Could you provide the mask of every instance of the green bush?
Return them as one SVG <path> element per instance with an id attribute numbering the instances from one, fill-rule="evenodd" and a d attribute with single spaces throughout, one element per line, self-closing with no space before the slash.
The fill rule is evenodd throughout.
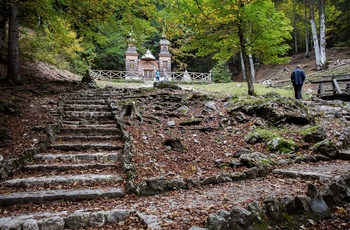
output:
<path id="1" fill-rule="evenodd" d="M 231 81 L 231 73 L 225 61 L 220 61 L 213 67 L 212 72 L 212 81 L 215 83 L 226 83 Z"/>

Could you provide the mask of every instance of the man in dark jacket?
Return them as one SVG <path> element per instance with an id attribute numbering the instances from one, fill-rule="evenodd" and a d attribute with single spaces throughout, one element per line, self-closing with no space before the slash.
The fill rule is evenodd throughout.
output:
<path id="1" fill-rule="evenodd" d="M 298 99 L 302 99 L 302 90 L 303 84 L 305 80 L 306 77 L 304 72 L 301 68 L 300 65 L 297 65 L 297 68 L 292 72 L 291 76 L 291 80 L 294 88 L 295 94 L 295 98 Z"/>

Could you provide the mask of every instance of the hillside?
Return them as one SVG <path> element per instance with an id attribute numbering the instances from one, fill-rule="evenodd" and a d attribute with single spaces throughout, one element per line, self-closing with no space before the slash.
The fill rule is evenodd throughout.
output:
<path id="1" fill-rule="evenodd" d="M 245 114 L 250 108 L 238 103 L 231 109 L 224 100 L 216 99 L 191 91 L 154 89 L 154 90 L 122 89 L 105 93 L 101 90 L 65 95 L 82 89 L 75 75 L 41 64 L 24 64 L 22 71 L 26 85 L 18 87 L 1 86 L 0 123 L 1 152 L 3 159 L 15 158 L 22 150 L 37 146 L 46 135 L 46 129 L 49 124 L 57 123 L 58 110 L 64 114 L 64 119 L 60 120 L 70 135 L 59 135 L 47 153 L 66 156 L 77 150 L 68 148 L 80 146 L 79 153 L 83 152 L 82 146 L 102 147 L 101 143 L 96 143 L 88 138 L 92 135 L 99 140 L 107 140 L 108 144 L 120 144 L 120 140 L 103 136 L 95 136 L 98 126 L 114 132 L 116 127 L 124 129 L 123 138 L 132 135 L 132 143 L 124 142 L 124 146 L 131 146 L 133 154 L 130 162 L 130 155 L 122 156 L 120 161 L 114 162 L 115 169 L 96 168 L 67 169 L 67 164 L 60 158 L 57 163 L 66 169 L 50 171 L 42 170 L 31 172 L 25 171 L 10 178 L 14 180 L 25 177 L 49 178 L 42 184 L 35 184 L 23 187 L 23 181 L 17 186 L 7 186 L 1 183 L 0 188 L 4 195 L 20 192 L 33 193 L 38 190 L 52 194 L 58 189 L 79 189 L 102 188 L 107 190 L 121 186 L 127 190 L 149 194 L 161 192 L 153 196 L 138 196 L 134 194 L 127 194 L 119 199 L 98 198 L 91 201 L 66 201 L 44 204 L 18 204 L 7 207 L 0 206 L 0 224 L 6 224 L 6 217 L 10 214 L 16 216 L 24 213 L 43 212 L 74 214 L 75 210 L 110 210 L 116 207 L 139 212 L 158 217 L 163 229 L 186 229 L 194 225 L 203 227 L 209 214 L 222 209 L 228 210 L 238 205 L 245 206 L 250 202 L 256 201 L 262 204 L 266 196 L 272 193 L 279 197 L 304 195 L 308 184 L 315 184 L 319 190 L 325 188 L 327 183 L 349 172 L 349 162 L 342 159 L 329 160 L 328 156 L 319 155 L 311 150 L 309 143 L 305 143 L 301 129 L 316 121 L 321 125 L 328 137 L 342 146 L 349 144 L 346 138 L 347 132 L 346 114 L 342 117 L 343 111 L 350 113 L 341 103 L 330 104 L 310 101 L 299 102 L 273 98 L 255 98 L 258 102 L 255 111 Z M 284 138 L 296 140 L 299 150 L 294 153 L 272 153 L 264 143 L 248 143 L 245 138 L 249 133 L 267 125 L 267 123 L 275 124 L 274 130 Z M 104 178 L 105 174 L 122 173 L 120 166 L 125 160 L 128 166 L 122 181 L 115 182 L 108 179 L 100 183 L 84 182 L 77 181 L 71 184 L 49 184 L 51 176 L 69 178 L 94 173 Z M 327 223 L 307 220 L 311 229 L 332 229 L 328 227 L 348 226 L 349 205 L 332 209 L 337 218 L 330 218 Z M 268 70 L 275 73 L 275 81 L 288 82 L 288 74 L 276 74 L 293 67 L 298 61 L 282 66 L 273 66 L 261 67 L 258 73 L 258 82 L 271 77 Z M 120 222 L 104 229 L 147 229 L 144 223 L 139 223 L 140 215 L 135 213 L 124 222 Z M 269 158 L 260 160 L 274 166 L 261 168 L 253 167 L 258 161 L 241 158 L 242 155 L 254 155 L 257 151 L 269 154 Z M 129 103 L 134 100 L 139 107 L 143 118 L 139 118 L 136 110 L 136 119 L 128 118 L 128 111 L 119 102 Z M 113 107 L 119 119 L 110 116 L 111 121 L 103 119 Z M 300 112 L 304 106 L 310 106 L 311 115 L 306 118 Z M 163 194 L 164 179 L 169 183 L 170 191 Z M 275 117 L 269 115 L 270 108 L 280 120 L 276 122 L 268 119 Z M 86 136 L 75 135 L 80 130 L 88 128 Z M 312 68 L 303 61 L 305 71 L 312 72 Z M 69 141 L 76 137 L 80 140 L 73 145 Z M 292 170 L 296 177 L 288 177 L 288 170 Z M 280 125 L 286 121 L 285 116 L 291 116 L 288 123 Z M 155 191 L 148 191 L 147 185 L 153 186 Z M 205 103 L 207 108 L 203 109 L 205 100 L 215 104 Z M 276 173 L 270 172 L 274 168 L 280 170 Z M 87 154 L 94 154 L 88 150 Z M 332 108 L 338 111 L 333 113 Z"/>

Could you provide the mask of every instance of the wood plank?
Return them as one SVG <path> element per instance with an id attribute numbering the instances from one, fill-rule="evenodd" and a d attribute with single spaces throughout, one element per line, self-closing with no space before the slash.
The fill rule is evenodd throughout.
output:
<path id="1" fill-rule="evenodd" d="M 332 79 L 333 83 L 333 94 L 342 94 L 342 92 L 336 79 L 334 78 Z"/>

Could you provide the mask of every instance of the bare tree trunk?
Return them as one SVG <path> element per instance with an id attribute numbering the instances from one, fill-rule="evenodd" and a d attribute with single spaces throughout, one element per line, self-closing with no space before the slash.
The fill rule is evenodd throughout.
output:
<path id="1" fill-rule="evenodd" d="M 304 4 L 305 6 L 304 10 L 305 16 L 305 57 L 308 57 L 309 55 L 309 34 L 308 23 L 307 6 L 307 0 L 304 0 Z"/>
<path id="2" fill-rule="evenodd" d="M 249 56 L 249 59 L 251 74 L 253 82 L 255 79 L 255 71 L 254 64 L 253 55 L 251 54 L 247 55 Z"/>
<path id="3" fill-rule="evenodd" d="M 314 0 L 309 0 L 310 16 L 310 22 L 312 31 L 312 35 L 313 39 L 314 48 L 316 63 L 316 70 L 321 70 L 323 67 L 321 61 L 320 48 L 319 44 L 318 37 L 315 20 L 314 13 Z"/>
<path id="4" fill-rule="evenodd" d="M 245 67 L 243 58 L 242 51 L 240 53 L 241 66 L 242 72 L 242 76 L 245 81 L 246 79 Z"/>
<path id="5" fill-rule="evenodd" d="M 9 7 L 9 30 L 8 51 L 7 74 L 7 81 L 11 84 L 15 85 L 19 85 L 22 84 L 20 75 L 19 70 L 19 52 L 18 48 L 19 30 L 18 7 L 18 0 L 10 0 Z"/>
<path id="6" fill-rule="evenodd" d="M 320 48 L 321 64 L 323 69 L 326 68 L 326 39 L 325 30 L 326 32 L 325 17 L 324 6 L 325 0 L 319 0 L 318 3 L 320 26 Z"/>
<path id="7" fill-rule="evenodd" d="M 7 14 L 7 9 L 6 5 L 4 1 L 0 1 L 0 63 L 6 63 L 5 59 L 6 47 L 6 30 Z"/>

